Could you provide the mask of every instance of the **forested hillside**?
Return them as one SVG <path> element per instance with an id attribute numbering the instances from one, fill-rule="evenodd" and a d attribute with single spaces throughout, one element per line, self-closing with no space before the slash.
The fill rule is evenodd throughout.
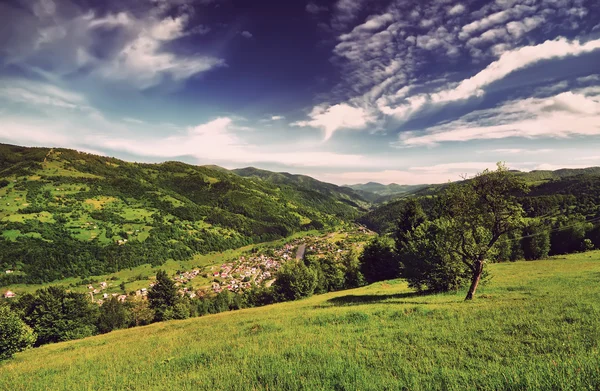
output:
<path id="1" fill-rule="evenodd" d="M 168 259 L 186 259 L 197 253 L 206 253 L 284 237 L 302 230 L 317 229 L 356 219 L 365 203 L 349 189 L 336 190 L 337 186 L 314 186 L 292 181 L 275 181 L 253 177 L 245 178 L 218 167 L 189 165 L 183 163 L 141 164 L 64 149 L 34 148 L 0 145 L 0 269 L 14 271 L 2 276 L 3 283 L 51 281 L 69 276 L 85 276 L 101 274 L 146 263 L 157 265 Z"/>

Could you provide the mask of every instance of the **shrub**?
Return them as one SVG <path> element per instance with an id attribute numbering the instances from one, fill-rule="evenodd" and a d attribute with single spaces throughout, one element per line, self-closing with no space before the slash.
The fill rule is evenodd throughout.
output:
<path id="1" fill-rule="evenodd" d="M 32 346 L 36 339 L 36 336 L 32 329 L 20 319 L 18 315 L 5 306 L 0 306 L 0 360 L 11 358 L 15 353 L 26 349 Z"/>

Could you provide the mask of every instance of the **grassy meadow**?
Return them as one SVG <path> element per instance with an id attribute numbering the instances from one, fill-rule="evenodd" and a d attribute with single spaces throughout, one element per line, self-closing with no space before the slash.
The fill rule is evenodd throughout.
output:
<path id="1" fill-rule="evenodd" d="M 596 251 L 540 261 L 488 265 L 493 277 L 481 288 L 474 302 L 463 302 L 464 293 L 431 295 L 417 295 L 401 280 L 379 283 L 362 288 L 316 296 L 304 300 L 180 321 L 172 321 L 39 348 L 20 353 L 12 360 L 0 363 L 0 390 L 380 390 L 599 390 L 600 384 L 600 252 Z"/>

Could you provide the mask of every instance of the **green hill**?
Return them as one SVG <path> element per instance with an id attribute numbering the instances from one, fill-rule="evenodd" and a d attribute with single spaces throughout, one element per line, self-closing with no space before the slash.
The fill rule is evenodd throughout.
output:
<path id="1" fill-rule="evenodd" d="M 481 289 L 479 298 L 472 302 L 463 302 L 464 293 L 417 296 L 401 280 L 375 284 L 367 287 L 317 296 L 303 300 L 179 321 L 160 323 L 70 342 L 52 344 L 17 354 L 14 359 L 0 363 L 0 389 L 9 390 L 387 390 L 600 390 L 600 321 L 600 251 L 542 261 L 489 264 L 493 278 Z"/>
<path id="2" fill-rule="evenodd" d="M 0 284 L 20 282 L 45 282 L 72 276 L 83 277 L 108 273 L 144 264 L 160 265 L 169 259 L 180 260 L 189 259 L 194 255 L 229 249 L 285 237 L 297 232 L 334 226 L 345 221 L 352 221 L 362 210 L 358 203 L 363 201 L 348 190 L 342 189 L 304 177 L 301 181 L 277 181 L 252 177 L 246 178 L 216 166 L 195 166 L 177 162 L 154 164 L 135 163 L 64 149 L 34 148 L 0 145 L 0 270 L 14 269 L 13 275 L 3 275 Z"/>

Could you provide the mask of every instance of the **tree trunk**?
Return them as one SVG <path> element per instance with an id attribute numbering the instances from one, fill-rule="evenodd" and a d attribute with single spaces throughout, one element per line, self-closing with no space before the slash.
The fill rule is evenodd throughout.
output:
<path id="1" fill-rule="evenodd" d="M 478 260 L 474 262 L 473 269 L 472 281 L 468 292 L 465 300 L 472 300 L 477 289 L 483 270 L 484 264 L 484 260 Z"/>

